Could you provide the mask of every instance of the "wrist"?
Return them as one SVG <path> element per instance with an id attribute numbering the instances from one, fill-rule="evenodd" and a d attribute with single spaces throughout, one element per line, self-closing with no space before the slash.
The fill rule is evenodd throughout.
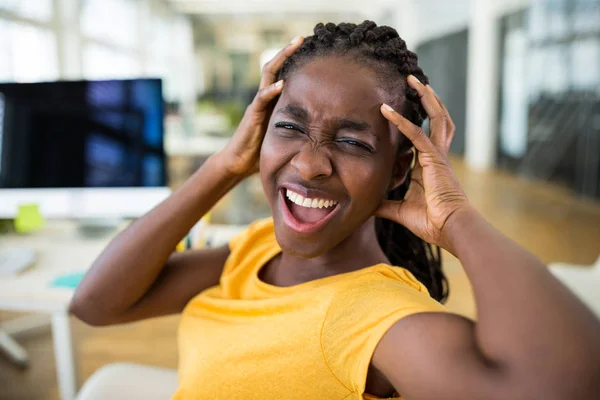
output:
<path id="1" fill-rule="evenodd" d="M 230 152 L 229 153 L 227 148 L 226 148 L 212 155 L 211 157 L 221 170 L 227 177 L 232 179 L 243 180 L 259 170 L 246 167 L 241 165 L 239 161 L 239 157 L 232 156 Z"/>
<path id="2" fill-rule="evenodd" d="M 226 154 L 221 151 L 212 155 L 207 159 L 206 163 L 209 163 L 213 169 L 223 176 L 224 179 L 239 181 L 243 180 L 246 176 L 235 168 L 233 164 L 229 159 Z"/>
<path id="3" fill-rule="evenodd" d="M 485 219 L 472 205 L 468 204 L 456 210 L 448 219 L 442 230 L 441 241 L 443 248 L 458 258 L 461 251 L 464 240 L 467 236 L 467 232 L 474 227 L 480 225 L 482 221 L 485 222 Z"/>
<path id="4" fill-rule="evenodd" d="M 205 162 L 195 171 L 180 189 L 189 190 L 196 195 L 204 196 L 206 190 L 213 191 L 220 196 L 222 196 L 244 179 L 238 175 L 233 173 L 229 170 L 225 161 L 222 157 L 215 153 L 207 158 Z"/>

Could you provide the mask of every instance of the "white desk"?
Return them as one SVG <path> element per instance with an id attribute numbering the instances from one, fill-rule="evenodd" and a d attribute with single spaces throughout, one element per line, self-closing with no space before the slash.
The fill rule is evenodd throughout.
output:
<path id="1" fill-rule="evenodd" d="M 72 337 L 68 308 L 74 289 L 51 287 L 51 283 L 60 275 L 86 271 L 96 257 L 110 240 L 111 236 L 95 239 L 85 238 L 78 234 L 74 223 L 66 222 L 50 221 L 41 232 L 25 235 L 0 235 L 0 247 L 29 247 L 37 252 L 37 264 L 17 275 L 9 277 L 0 277 L 0 308 L 8 311 L 46 313 L 51 315 L 52 330 L 59 391 L 61 400 L 73 400 L 76 395 L 78 383 L 75 352 Z"/>
<path id="2" fill-rule="evenodd" d="M 61 400 L 75 400 L 78 387 L 76 356 L 69 318 L 68 307 L 75 289 L 51 287 L 51 283 L 60 275 L 86 271 L 113 236 L 90 238 L 82 237 L 77 231 L 75 223 L 67 221 L 49 221 L 42 231 L 28 235 L 0 235 L 0 247 L 32 247 L 37 253 L 37 264 L 13 277 L 0 277 L 0 309 L 9 311 L 46 313 L 51 315 L 52 330 L 59 391 Z M 207 228 L 206 234 L 214 245 L 224 243 L 234 234 L 244 228 L 212 225 Z"/>

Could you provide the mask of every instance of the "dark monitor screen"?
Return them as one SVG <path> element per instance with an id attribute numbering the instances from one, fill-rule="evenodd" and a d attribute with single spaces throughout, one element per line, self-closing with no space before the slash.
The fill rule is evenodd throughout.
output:
<path id="1" fill-rule="evenodd" d="M 78 188 L 101 187 L 157 187 L 166 186 L 166 171 L 163 141 L 164 137 L 162 83 L 160 79 L 136 79 L 130 80 L 82 81 L 66 81 L 42 83 L 16 83 L 0 84 L 0 188 Z"/>

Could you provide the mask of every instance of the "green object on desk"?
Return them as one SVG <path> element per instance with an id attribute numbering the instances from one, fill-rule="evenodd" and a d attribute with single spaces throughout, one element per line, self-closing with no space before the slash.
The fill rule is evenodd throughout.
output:
<path id="1" fill-rule="evenodd" d="M 67 288 L 72 288 L 72 289 L 76 288 L 82 279 L 85 274 L 84 272 L 78 272 L 76 273 L 64 274 L 54 279 L 50 285 L 52 287 Z"/>
<path id="2" fill-rule="evenodd" d="M 27 233 L 39 230 L 44 227 L 44 220 L 39 210 L 39 204 L 23 204 L 18 206 L 18 212 L 14 222 L 16 232 L 21 233 Z"/>

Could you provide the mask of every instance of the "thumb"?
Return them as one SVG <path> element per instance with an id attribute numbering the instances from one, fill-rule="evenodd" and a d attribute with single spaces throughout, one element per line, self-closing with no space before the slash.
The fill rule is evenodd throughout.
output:
<path id="1" fill-rule="evenodd" d="M 406 206 L 405 200 L 384 200 L 379 207 L 375 212 L 374 215 L 378 217 L 387 219 L 402 225 L 404 225 L 403 222 Z"/>

